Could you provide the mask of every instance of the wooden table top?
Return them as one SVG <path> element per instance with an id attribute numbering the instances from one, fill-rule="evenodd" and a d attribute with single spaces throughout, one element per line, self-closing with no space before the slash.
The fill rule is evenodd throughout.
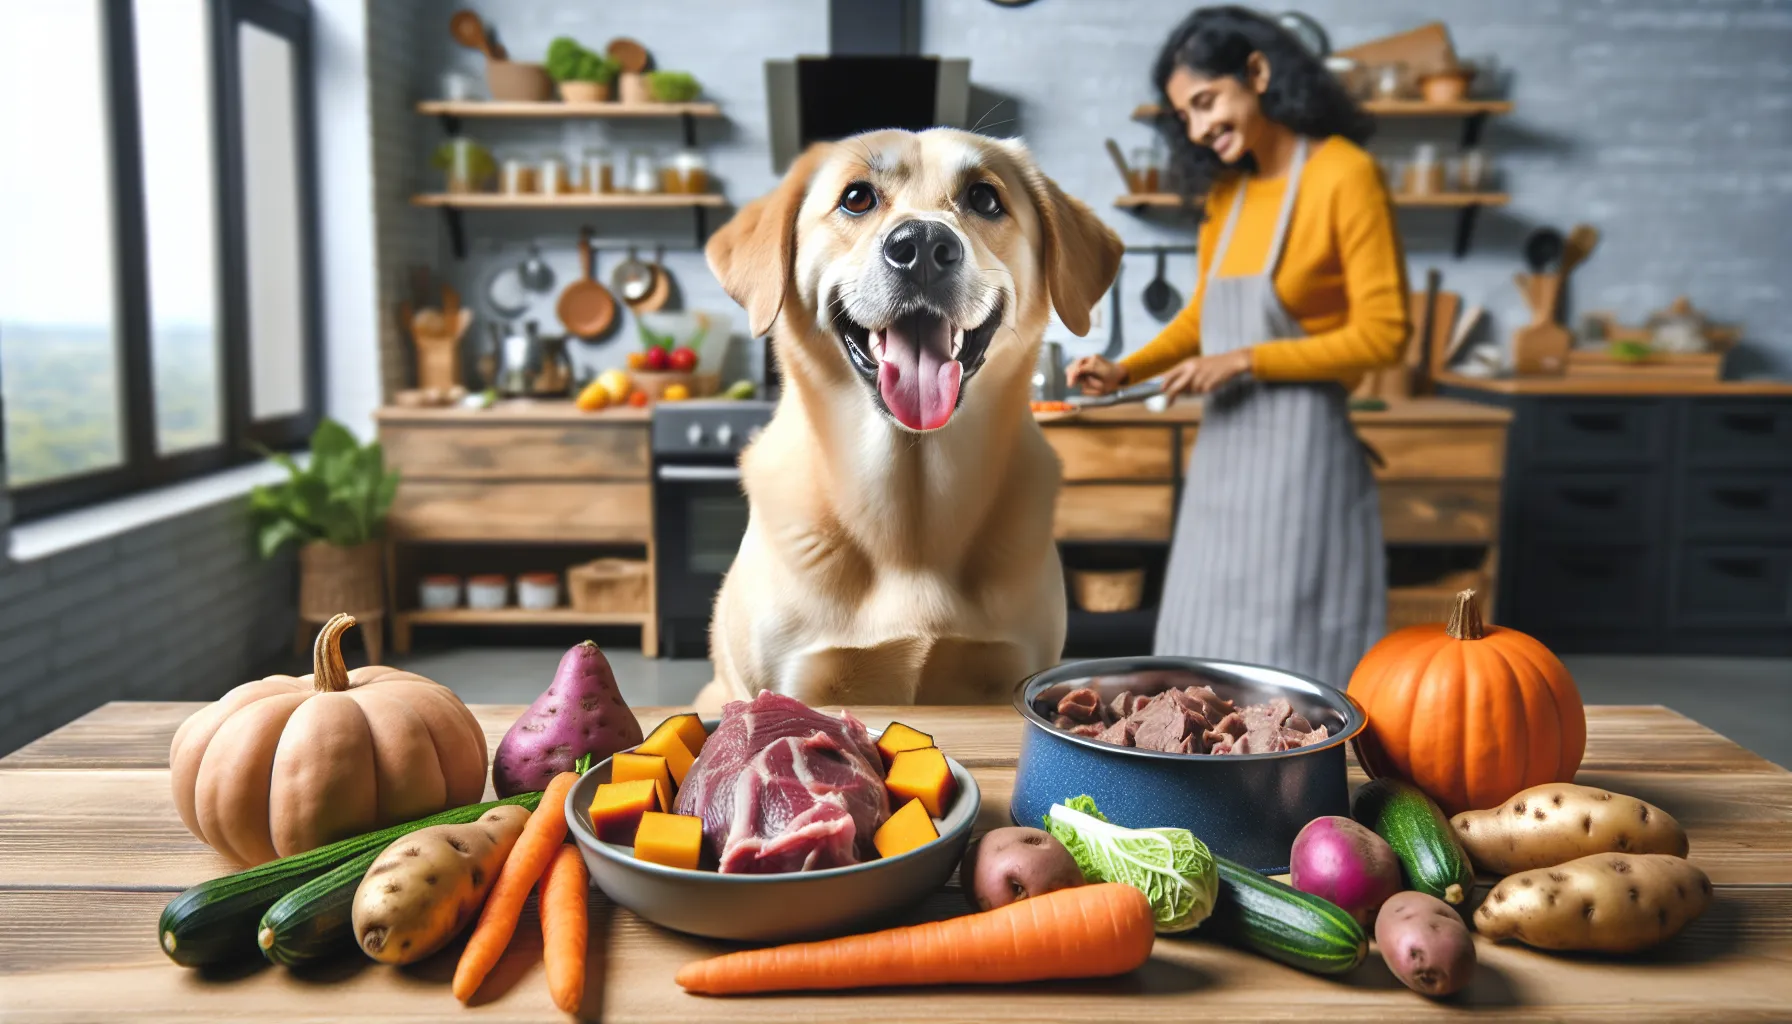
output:
<path id="1" fill-rule="evenodd" d="M 1771 379 L 1717 380 L 1694 377 L 1672 377 L 1641 373 L 1630 376 L 1622 375 L 1534 376 L 1483 378 L 1445 371 L 1437 376 L 1437 384 L 1507 395 L 1532 396 L 1605 396 L 1628 397 L 1659 396 L 1717 397 L 1792 397 L 1792 381 Z"/>
<path id="2" fill-rule="evenodd" d="M 1690 833 L 1692 857 L 1716 882 L 1717 899 L 1708 913 L 1667 946 L 1632 958 L 1562 956 L 1477 940 L 1480 966 L 1472 987 L 1448 1002 L 1432 1003 L 1400 986 L 1376 955 L 1343 979 L 1324 979 L 1197 938 L 1161 938 L 1149 965 L 1121 979 L 985 989 L 970 987 L 721 999 L 686 996 L 672 981 L 678 966 L 722 947 L 649 926 L 594 892 L 586 1017 L 611 1021 L 744 1021 L 1271 1020 L 1381 1021 L 1463 1016 L 1581 1021 L 1785 1020 L 1792 1011 L 1792 774 L 1672 711 L 1658 707 L 1593 707 L 1581 782 L 1639 796 L 1672 812 Z M 462 1010 L 447 989 L 459 945 L 403 970 L 350 956 L 302 973 L 257 964 L 212 975 L 175 967 L 162 955 L 155 938 L 157 916 L 174 893 L 231 867 L 185 831 L 172 805 L 165 759 L 173 730 L 198 704 L 114 702 L 0 760 L 0 1022 L 336 1020 L 340 1021 L 565 1020 L 548 999 L 533 909 L 478 1003 Z M 856 708 L 868 725 L 882 726 L 895 717 L 930 732 L 977 776 L 985 797 L 978 830 L 1005 824 L 1021 725 L 1009 708 Z M 474 706 L 493 748 L 522 707 Z M 953 885 L 930 899 L 917 916 L 962 913 L 964 897 Z M 656 722 L 671 709 L 637 709 L 644 723 Z"/>

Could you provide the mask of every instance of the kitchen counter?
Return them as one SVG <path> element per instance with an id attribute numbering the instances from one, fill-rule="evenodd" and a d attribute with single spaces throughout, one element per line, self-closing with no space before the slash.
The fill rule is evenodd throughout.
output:
<path id="1" fill-rule="evenodd" d="M 1792 381 L 1766 380 L 1711 380 L 1650 375 L 1622 376 L 1545 376 L 1482 378 L 1446 372 L 1438 375 L 1436 382 L 1440 386 L 1505 395 L 1528 396 L 1620 396 L 1779 397 L 1792 396 Z"/>
<path id="2" fill-rule="evenodd" d="M 1147 966 L 1121 978 L 1056 984 L 705 999 L 684 995 L 672 979 L 683 962 L 722 951 L 722 945 L 660 930 L 591 893 L 591 955 L 583 1016 L 617 1022 L 1042 1020 L 1239 1021 L 1298 1018 L 1337 1022 L 1459 1018 L 1466 1012 L 1560 1020 L 1664 1021 L 1784 1018 L 1792 990 L 1792 775 L 1696 723 L 1661 707 L 1589 707 L 1587 754 L 1577 781 L 1643 797 L 1671 812 L 1690 834 L 1692 856 L 1716 884 L 1715 905 L 1684 934 L 1660 949 L 1629 958 L 1551 955 L 1513 944 L 1476 943 L 1480 965 L 1472 986 L 1447 1002 L 1431 1002 L 1400 987 L 1376 956 L 1341 980 L 1317 977 L 1196 937 L 1159 939 Z M 183 829 L 172 802 L 166 755 L 174 729 L 199 703 L 110 703 L 0 760 L 0 1019 L 12 1023 L 130 1018 L 134 1021 L 447 1020 L 566 1021 L 549 1000 L 532 902 L 506 956 L 472 1008 L 459 1007 L 447 987 L 461 944 L 410 968 L 392 969 L 353 955 L 301 974 L 260 964 L 206 974 L 174 967 L 156 946 L 156 919 L 174 893 L 232 867 Z M 978 831 L 1006 824 L 1022 726 L 1011 707 L 854 709 L 873 728 L 897 718 L 930 733 L 977 777 L 983 796 Z M 473 706 L 493 749 L 522 707 Z M 918 909 L 917 919 L 965 913 L 964 894 L 951 884 Z M 649 725 L 675 709 L 642 709 L 637 714 Z"/>
<path id="3" fill-rule="evenodd" d="M 520 423 L 524 424 L 569 423 L 632 424 L 645 426 L 651 419 L 651 407 L 616 406 L 593 412 L 580 411 L 571 399 L 515 399 L 500 401 L 485 409 L 458 407 L 417 407 L 385 406 L 376 411 L 375 420 L 381 424 L 409 423 L 441 425 L 464 423 Z"/>
<path id="4" fill-rule="evenodd" d="M 1511 417 L 1505 410 L 1455 399 L 1426 397 L 1392 401 L 1384 411 L 1351 411 L 1350 420 L 1359 426 L 1380 424 L 1499 425 L 1507 423 Z M 1046 421 L 1041 425 L 1050 428 L 1084 425 L 1164 425 L 1197 424 L 1202 420 L 1203 402 L 1189 400 L 1173 402 L 1163 413 L 1152 413 L 1142 402 L 1092 409 L 1070 418 Z"/>

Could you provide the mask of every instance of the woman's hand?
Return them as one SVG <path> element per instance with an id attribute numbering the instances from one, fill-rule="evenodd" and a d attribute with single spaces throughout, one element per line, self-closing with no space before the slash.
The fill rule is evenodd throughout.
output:
<path id="1" fill-rule="evenodd" d="M 1075 360 L 1067 370 L 1067 384 L 1074 387 L 1080 384 L 1084 393 L 1098 395 L 1110 393 L 1128 381 L 1129 373 L 1125 367 L 1099 356 L 1087 356 Z"/>
<path id="2" fill-rule="evenodd" d="M 1163 374 L 1164 394 L 1170 396 L 1186 393 L 1201 394 L 1212 392 L 1230 380 L 1250 370 L 1251 360 L 1249 348 L 1241 348 L 1216 356 L 1192 357 L 1177 364 Z"/>

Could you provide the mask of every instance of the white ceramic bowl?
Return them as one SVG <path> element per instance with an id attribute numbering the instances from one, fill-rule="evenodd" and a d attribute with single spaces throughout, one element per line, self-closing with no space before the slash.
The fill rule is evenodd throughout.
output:
<path id="1" fill-rule="evenodd" d="M 757 875 L 674 868 L 635 859 L 631 848 L 599 841 L 588 811 L 598 785 L 609 780 L 612 760 L 606 758 L 582 776 L 569 792 L 564 813 L 593 880 L 608 897 L 651 922 L 678 931 L 717 939 L 764 943 L 858 932 L 922 901 L 948 880 L 964 855 L 982 799 L 976 781 L 960 763 L 948 756 L 947 760 L 958 790 L 943 819 L 935 819 L 940 839 L 903 854 L 844 867 L 805 872 Z M 704 726 L 712 732 L 718 722 L 707 719 Z"/>
<path id="2" fill-rule="evenodd" d="M 508 580 L 502 577 L 495 577 L 488 579 L 480 577 L 470 577 L 466 586 L 467 603 L 470 608 L 480 610 L 492 610 L 504 608 L 508 603 Z"/>
<path id="3" fill-rule="evenodd" d="M 419 584 L 419 606 L 426 610 L 439 610 L 450 609 L 460 606 L 462 579 L 457 576 L 443 575 L 424 577 Z"/>
<path id="4" fill-rule="evenodd" d="M 559 606 L 560 582 L 558 576 L 551 574 L 542 574 L 540 580 L 531 575 L 519 577 L 517 581 L 518 604 L 524 609 L 535 610 L 547 610 Z"/>

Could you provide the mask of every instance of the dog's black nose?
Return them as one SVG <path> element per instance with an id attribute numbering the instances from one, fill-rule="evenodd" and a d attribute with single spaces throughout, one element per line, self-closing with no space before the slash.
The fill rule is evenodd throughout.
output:
<path id="1" fill-rule="evenodd" d="M 955 270 L 963 258 L 963 249 L 956 233 L 943 224 L 928 220 L 910 220 L 892 229 L 886 238 L 883 249 L 885 259 L 890 266 L 923 287 Z"/>

